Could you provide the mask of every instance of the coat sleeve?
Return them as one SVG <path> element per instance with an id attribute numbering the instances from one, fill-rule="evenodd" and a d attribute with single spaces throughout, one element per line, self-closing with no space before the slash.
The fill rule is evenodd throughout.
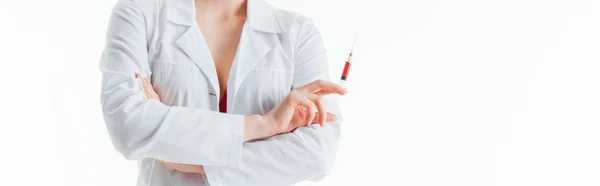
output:
<path id="1" fill-rule="evenodd" d="M 269 138 L 259 141 L 248 142 L 243 145 L 243 153 L 240 168 L 229 168 L 213 166 L 205 166 L 206 175 L 211 185 L 290 185 L 302 181 L 319 179 L 325 176 L 330 170 L 336 154 L 340 136 L 340 126 L 341 116 L 335 96 L 323 96 L 324 106 L 328 111 L 338 116 L 339 120 L 334 122 L 329 122 L 323 127 L 317 124 L 307 127 L 298 128 L 294 132 Z M 320 34 L 312 22 L 308 20 L 302 24 L 296 44 L 295 65 L 293 87 L 299 87 L 319 79 L 329 81 L 329 75 L 323 42 Z"/>
<path id="2" fill-rule="evenodd" d="M 148 62 L 148 46 L 146 36 L 144 15 L 134 0 L 119 0 L 114 8 L 109 22 L 104 50 L 99 64 L 102 76 L 101 93 L 101 102 L 103 115 L 113 146 L 128 159 L 135 160 L 149 157 L 170 162 L 229 167 L 237 167 L 241 159 L 241 152 L 243 140 L 244 120 L 242 115 L 225 114 L 214 111 L 183 107 L 173 107 L 165 105 L 156 100 L 148 99 L 144 95 L 140 80 L 135 78 L 135 72 L 139 72 L 146 77 L 150 77 L 151 71 Z"/>

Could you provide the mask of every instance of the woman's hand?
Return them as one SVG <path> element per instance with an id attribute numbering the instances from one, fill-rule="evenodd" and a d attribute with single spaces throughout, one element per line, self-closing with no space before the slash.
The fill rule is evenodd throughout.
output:
<path id="1" fill-rule="evenodd" d="M 338 120 L 335 115 L 326 111 L 321 104 L 321 96 L 333 93 L 343 95 L 347 92 L 341 87 L 332 83 L 319 80 L 299 88 L 293 89 L 283 102 L 277 106 L 268 113 L 257 120 L 252 119 L 252 122 L 260 121 L 263 125 L 267 125 L 276 134 L 272 134 L 264 136 L 255 131 L 251 138 L 245 135 L 246 141 L 249 140 L 264 138 L 279 134 L 288 133 L 299 127 L 307 126 L 313 123 L 319 122 L 323 127 L 325 122 Z M 197 165 L 183 164 L 160 161 L 160 163 L 171 169 L 182 172 L 191 173 L 205 174 L 202 165 Z M 147 78 L 142 78 L 140 74 L 136 72 L 135 77 L 140 79 L 142 83 L 145 95 L 149 99 L 154 99 L 160 101 L 159 95 L 155 92 L 151 83 Z M 261 127 L 251 127 L 258 130 Z M 313 109 L 316 107 L 318 112 Z M 254 118 L 250 116 L 246 118 Z"/>
<path id="2" fill-rule="evenodd" d="M 307 123 L 308 114 L 305 109 L 296 109 L 296 110 L 290 122 L 290 126 L 296 126 L 296 128 L 303 126 Z M 327 112 L 326 116 L 326 122 L 336 121 L 338 117 L 334 114 Z M 314 124 L 320 121 L 321 121 L 321 117 L 319 113 L 317 112 L 311 124 Z M 293 131 L 295 128 L 294 129 L 293 127 L 289 129 L 289 132 Z"/>
<path id="3" fill-rule="evenodd" d="M 203 166 L 199 165 L 182 164 L 160 161 L 160 163 L 164 165 L 170 169 L 186 173 L 190 173 L 205 174 L 204 171 Z M 154 99 L 160 101 L 160 98 L 156 92 L 154 91 L 153 87 L 150 82 L 147 78 L 142 78 L 140 74 L 136 72 L 135 77 L 140 79 L 142 83 L 145 95 L 148 99 Z"/>
<path id="4" fill-rule="evenodd" d="M 301 87 L 293 89 L 286 97 L 283 102 L 270 111 L 270 112 L 263 116 L 265 121 L 271 126 L 274 127 L 275 134 L 281 134 L 290 132 L 296 129 L 296 128 L 310 125 L 315 119 L 317 115 L 321 116 L 317 119 L 321 126 L 324 126 L 328 120 L 327 113 L 321 102 L 321 96 L 331 94 L 345 95 L 346 91 L 338 85 L 333 83 L 321 80 L 318 80 Z M 293 122 L 293 120 L 299 120 L 297 115 L 304 116 L 304 122 Z"/>
<path id="5" fill-rule="evenodd" d="M 314 123 L 321 122 L 321 126 L 325 124 L 323 123 L 337 120 L 337 116 L 328 112 L 324 115 L 321 114 L 326 112 L 324 111 L 315 113 L 313 108 L 307 109 L 304 107 L 295 107 L 293 114 L 287 125 L 281 126 L 277 126 L 277 124 L 271 124 L 269 128 L 274 132 L 267 134 L 255 134 L 258 133 L 265 133 L 263 132 L 255 132 L 249 131 L 245 137 L 245 141 L 269 137 L 277 134 L 288 133 L 299 127 L 307 126 Z M 291 94 L 303 90 L 309 90 L 306 88 L 312 88 L 316 90 L 313 94 L 318 96 L 333 93 L 335 93 L 334 89 L 340 90 L 346 92 L 340 87 L 330 87 L 338 85 L 325 82 L 324 87 L 320 89 L 319 80 L 312 83 L 303 87 L 292 90 Z M 141 77 L 140 73 L 135 73 L 135 77 L 141 80 L 145 96 L 149 99 L 154 99 L 160 101 L 160 96 L 155 92 L 151 83 L 148 79 Z M 256 131 L 265 129 L 262 127 L 248 127 L 248 129 L 252 128 Z M 320 98 L 314 101 L 320 101 Z M 292 98 L 300 98 L 295 96 Z M 290 101 L 294 99 L 286 99 Z M 310 85 L 312 87 L 306 87 Z"/>
<path id="6" fill-rule="evenodd" d="M 160 98 L 159 96 L 154 90 L 152 85 L 148 79 L 149 78 L 142 78 L 140 74 L 136 72 L 135 74 L 135 78 L 137 78 L 141 79 L 145 95 L 148 99 L 154 99 L 159 101 L 160 103 Z"/>
<path id="7" fill-rule="evenodd" d="M 175 170 L 180 172 L 189 173 L 193 173 L 205 175 L 205 173 L 203 167 L 204 166 L 198 165 L 183 164 L 160 161 L 161 165 L 162 164 L 170 169 Z"/>

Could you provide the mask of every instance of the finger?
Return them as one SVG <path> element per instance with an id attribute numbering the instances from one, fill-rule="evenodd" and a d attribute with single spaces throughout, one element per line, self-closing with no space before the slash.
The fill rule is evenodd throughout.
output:
<path id="1" fill-rule="evenodd" d="M 186 172 L 185 170 L 185 166 L 181 164 L 173 164 L 173 169 L 178 171 L 181 172 Z"/>
<path id="2" fill-rule="evenodd" d="M 320 114 L 317 112 L 313 121 L 311 124 L 315 124 L 322 119 L 319 118 L 321 118 Z"/>
<path id="3" fill-rule="evenodd" d="M 165 164 L 169 169 L 176 170 L 176 168 L 174 167 L 175 166 L 170 163 L 167 163 Z"/>
<path id="4" fill-rule="evenodd" d="M 312 106 L 307 108 L 308 115 L 307 122 L 308 120 L 307 125 L 308 126 L 310 126 L 311 123 L 313 123 L 313 121 L 317 121 L 315 119 L 315 117 L 317 113 L 315 109 L 315 106 Z"/>
<path id="5" fill-rule="evenodd" d="M 193 173 L 194 171 L 194 165 L 182 164 L 175 164 L 175 170 L 186 173 Z"/>
<path id="6" fill-rule="evenodd" d="M 306 116 L 305 114 L 304 121 L 305 121 L 303 126 L 306 127 L 312 125 L 313 123 L 317 123 L 318 121 L 313 118 L 311 120 L 312 115 L 308 114 Z M 316 118 L 316 115 L 317 113 L 314 114 Z"/>
<path id="7" fill-rule="evenodd" d="M 140 78 L 140 82 L 142 83 L 142 87 L 144 91 L 145 96 L 150 99 L 151 97 L 151 96 L 148 91 L 147 87 L 146 82 L 142 77 L 141 79 L 141 75 L 137 72 L 135 74 L 136 79 L 139 78 Z"/>
<path id="8" fill-rule="evenodd" d="M 154 92 L 154 88 L 151 83 L 149 79 L 147 78 L 145 78 L 146 83 L 148 86 L 149 91 L 147 92 L 151 92 L 150 93 L 153 97 L 154 98 L 158 100 L 159 100 L 159 97 L 157 93 L 156 92 L 155 90 Z"/>
<path id="9" fill-rule="evenodd" d="M 170 169 L 174 169 L 173 168 L 170 164 L 170 163 L 165 162 L 161 160 L 160 163 Z"/>
<path id="10" fill-rule="evenodd" d="M 145 94 L 146 98 L 151 99 L 153 99 L 153 97 L 151 93 L 152 92 L 148 92 L 147 87 L 144 85 L 142 85 L 144 90 L 144 96 Z M 143 83 L 143 80 L 142 81 Z"/>
<path id="11" fill-rule="evenodd" d="M 336 115 L 328 112 L 327 115 L 326 122 L 338 121 L 336 120 L 338 119 Z M 317 113 L 314 120 L 312 124 L 316 124 L 316 121 L 320 121 L 320 115 L 321 114 Z"/>
<path id="12" fill-rule="evenodd" d="M 336 91 L 327 89 L 324 89 L 320 90 L 314 93 L 314 94 L 321 95 L 326 95 L 333 94 L 344 95 L 348 93 L 349 92 L 345 89 L 344 88 L 344 93 L 339 93 Z"/>
<path id="13" fill-rule="evenodd" d="M 320 90 L 316 92 L 314 92 L 314 94 L 321 95 L 326 95 L 334 93 L 336 93 L 332 90 L 327 89 L 323 89 L 321 90 Z"/>
<path id="14" fill-rule="evenodd" d="M 148 78 L 143 78 L 145 85 L 149 88 L 151 89 L 149 90 L 153 90 L 152 85 Z"/>
<path id="15" fill-rule="evenodd" d="M 317 80 L 302 87 L 301 86 L 302 89 L 311 93 L 317 93 L 330 91 L 328 92 L 332 93 L 336 93 L 342 95 L 346 94 L 346 90 L 340 86 L 334 83 L 322 80 Z M 322 90 L 326 90 L 328 91 L 320 91 Z M 326 94 L 321 94 L 321 95 L 325 95 Z"/>
<path id="16" fill-rule="evenodd" d="M 142 81 L 143 87 L 146 92 L 151 93 L 153 92 L 153 89 L 151 84 L 148 80 L 147 78 L 143 78 Z"/>
<path id="17" fill-rule="evenodd" d="M 188 172 L 187 167 L 185 164 L 173 163 L 168 163 L 170 168 L 170 169 L 175 170 L 181 172 Z"/>
<path id="18" fill-rule="evenodd" d="M 327 115 L 327 120 L 328 122 L 332 121 L 336 121 L 338 119 L 336 115 L 328 112 Z"/>
<path id="19" fill-rule="evenodd" d="M 301 116 L 306 116 L 306 112 L 305 112 L 304 108 L 298 108 L 297 111 Z"/>
<path id="20" fill-rule="evenodd" d="M 291 125 L 292 123 L 296 129 L 297 128 L 303 126 L 306 117 L 304 113 L 303 109 L 298 108 L 294 110 L 296 111 L 295 112 L 293 117 L 293 121 L 291 121 Z"/>
<path id="21" fill-rule="evenodd" d="M 336 94 L 341 95 L 345 95 L 347 92 L 347 90 L 340 86 L 336 84 L 329 82 L 326 83 L 328 84 L 321 89 L 322 90 L 316 91 L 314 92 L 317 93 L 322 93 L 319 95 Z"/>
<path id="22" fill-rule="evenodd" d="M 316 107 L 316 106 L 313 101 L 312 101 L 306 97 L 303 97 L 299 99 L 301 105 L 306 108 L 308 113 L 307 120 L 305 121 L 305 125 L 310 125 L 315 116 L 315 112 L 314 107 Z"/>
<path id="23" fill-rule="evenodd" d="M 317 110 L 320 116 L 319 120 L 318 120 L 320 125 L 323 127 L 325 125 L 327 117 L 327 113 L 325 108 L 322 105 L 321 100 L 321 96 L 313 94 L 308 95 L 309 99 L 315 103 Z"/>
<path id="24" fill-rule="evenodd" d="M 142 83 L 142 87 L 145 88 L 144 86 L 145 82 L 144 81 L 141 77 L 140 73 L 136 72 L 135 74 L 135 78 L 137 79 L 140 78 L 140 82 Z M 145 89 L 144 91 L 146 91 Z"/>
<path id="25" fill-rule="evenodd" d="M 305 126 L 309 126 L 313 124 L 317 124 L 320 120 L 320 116 L 319 118 L 318 114 L 319 116 L 318 112 L 316 112 L 314 117 L 312 121 L 310 122 L 311 123 Z M 310 117 L 309 119 L 307 115 L 306 117 L 306 120 L 310 119 Z"/>
<path id="26" fill-rule="evenodd" d="M 321 99 L 320 98 L 315 102 L 317 107 L 318 111 L 322 116 L 320 119 L 321 128 L 322 127 L 324 127 L 326 123 L 328 116 L 326 110 L 323 106 Z"/>

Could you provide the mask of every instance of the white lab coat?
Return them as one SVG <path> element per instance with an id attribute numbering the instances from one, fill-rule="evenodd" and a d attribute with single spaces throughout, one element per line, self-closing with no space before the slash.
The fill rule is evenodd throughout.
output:
<path id="1" fill-rule="evenodd" d="M 248 0 L 248 19 L 244 25 L 240 42 L 227 85 L 227 114 L 218 112 L 219 88 L 215 67 L 206 43 L 195 21 L 195 11 L 193 0 L 119 0 L 110 17 L 105 46 L 100 64 L 102 75 L 101 99 L 105 122 L 114 147 L 128 159 L 139 161 L 138 185 L 164 186 L 211 185 L 290 185 L 300 181 L 320 179 L 329 172 L 335 156 L 340 136 L 340 122 L 328 122 L 324 128 L 317 125 L 300 128 L 291 133 L 256 141 L 243 143 L 244 115 L 265 114 L 281 102 L 292 87 L 299 87 L 319 79 L 328 80 L 329 76 L 324 47 L 321 36 L 311 20 L 295 13 L 276 9 L 261 0 Z M 180 163 L 204 165 L 206 176 L 187 174 L 171 170 L 161 164 L 157 160 Z M 134 72 L 139 72 L 145 77 L 149 77 L 162 102 L 145 98 L 139 78 L 134 77 Z M 335 97 L 324 97 L 327 110 L 341 117 Z"/>

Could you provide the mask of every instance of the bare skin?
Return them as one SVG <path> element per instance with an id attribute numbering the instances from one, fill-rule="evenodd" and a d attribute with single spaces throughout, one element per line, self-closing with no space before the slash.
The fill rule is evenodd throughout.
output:
<path id="1" fill-rule="evenodd" d="M 227 83 L 234 57 L 236 53 L 244 23 L 246 20 L 246 7 L 247 3 L 243 0 L 234 1 L 204 0 L 196 0 L 196 21 L 206 41 L 215 65 L 217 73 L 220 89 L 220 94 L 223 95 L 227 88 Z"/>
<path id="2" fill-rule="evenodd" d="M 312 123 L 319 123 L 322 127 L 326 122 L 338 120 L 336 116 L 326 111 L 321 104 L 320 100 L 322 95 L 333 94 L 343 95 L 347 92 L 341 87 L 332 83 L 319 80 L 299 88 L 292 90 L 282 103 L 276 107 L 264 116 L 256 115 L 245 116 L 244 123 L 244 141 L 248 141 L 270 137 L 275 135 L 289 133 L 299 127 L 309 126 Z M 196 10 L 196 21 L 206 41 L 216 68 L 221 96 L 227 89 L 227 82 L 241 35 L 243 25 L 246 20 L 247 0 L 195 0 Z M 202 165 L 195 165 L 183 164 L 159 161 L 168 168 L 181 172 L 192 173 L 205 174 Z M 160 101 L 158 94 L 154 91 L 150 82 L 147 78 L 142 78 L 137 72 L 135 77 L 141 79 L 147 98 Z"/>

